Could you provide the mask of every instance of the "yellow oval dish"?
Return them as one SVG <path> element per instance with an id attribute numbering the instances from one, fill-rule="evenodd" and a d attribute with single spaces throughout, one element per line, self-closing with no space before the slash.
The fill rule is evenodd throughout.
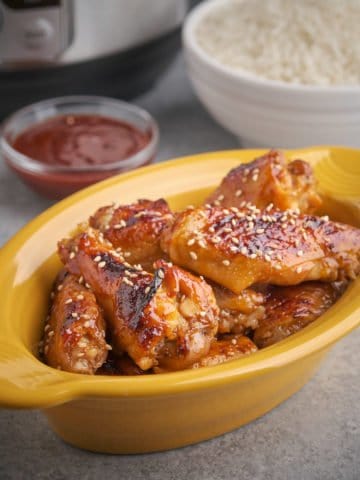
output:
<path id="1" fill-rule="evenodd" d="M 165 197 L 174 209 L 201 202 L 231 168 L 242 162 L 247 162 L 262 154 L 265 150 L 239 150 L 196 155 L 145 168 L 109 179 L 69 197 L 43 213 L 20 231 L 0 250 L 0 290 L 2 294 L 0 305 L 0 405 L 6 407 L 42 409 L 54 431 L 68 443 L 89 450 L 113 453 L 136 453 L 163 450 L 182 446 L 210 438 L 236 428 L 266 413 L 301 388 L 312 375 L 331 345 L 360 324 L 360 280 L 353 282 L 339 301 L 318 320 L 300 332 L 277 344 L 244 358 L 217 366 L 166 374 L 137 377 L 113 377 L 72 374 L 48 367 L 37 358 L 37 346 L 41 337 L 51 286 L 60 264 L 55 253 L 57 240 L 68 234 L 77 223 L 85 219 L 98 207 L 113 202 L 129 203 L 139 198 Z M 287 151 L 288 159 L 303 158 L 313 165 L 325 203 L 325 210 L 333 218 L 360 226 L 360 150 L 331 147 L 314 147 L 306 149 Z"/>

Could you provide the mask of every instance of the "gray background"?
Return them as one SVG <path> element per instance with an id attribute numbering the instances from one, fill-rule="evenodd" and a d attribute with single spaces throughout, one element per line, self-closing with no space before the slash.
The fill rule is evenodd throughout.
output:
<path id="1" fill-rule="evenodd" d="M 360 479 L 360 387 L 359 376 L 360 354 L 360 331 L 359 329 L 337 344 L 326 359 L 317 375 L 297 394 L 267 415 L 244 427 L 210 441 L 181 449 L 156 454 L 129 456 L 115 456 L 96 454 L 78 450 L 65 444 L 51 432 L 41 414 L 35 411 L 0 410 L 0 480 L 45 479 L 129 479 L 227 479 L 354 480 Z M 185 74 L 183 59 L 179 57 L 169 72 L 155 88 L 136 102 L 150 111 L 160 124 L 161 139 L 158 161 L 192 153 L 238 147 L 237 140 L 214 123 L 195 98 Z M 52 203 L 31 192 L 0 162 L 0 245 L 13 235 L 18 229 Z"/>

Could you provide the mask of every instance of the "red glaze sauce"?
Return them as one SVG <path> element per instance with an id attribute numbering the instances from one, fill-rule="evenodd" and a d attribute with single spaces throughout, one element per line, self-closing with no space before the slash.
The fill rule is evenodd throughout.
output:
<path id="1" fill-rule="evenodd" d="M 55 116 L 34 125 L 22 132 L 11 142 L 14 149 L 48 166 L 69 168 L 68 170 L 54 171 L 46 169 L 42 172 L 32 172 L 13 164 L 5 158 L 12 169 L 16 171 L 24 182 L 39 193 L 50 198 L 59 199 L 89 185 L 119 173 L 150 163 L 154 160 L 153 151 L 143 161 L 140 166 L 139 161 L 134 166 L 122 161 L 144 149 L 153 137 L 151 131 L 143 132 L 128 123 L 109 117 L 99 115 L 80 114 Z M 113 163 L 120 162 L 115 167 L 102 170 L 94 167 Z M 75 170 L 78 166 L 83 170 Z"/>
<path id="2" fill-rule="evenodd" d="M 29 157 L 49 165 L 80 167 L 114 163 L 125 159 L 143 149 L 150 141 L 149 135 L 140 131 L 133 126 L 117 119 L 98 115 L 77 114 L 73 115 L 55 116 L 28 128 L 16 137 L 13 143 L 13 148 Z"/>

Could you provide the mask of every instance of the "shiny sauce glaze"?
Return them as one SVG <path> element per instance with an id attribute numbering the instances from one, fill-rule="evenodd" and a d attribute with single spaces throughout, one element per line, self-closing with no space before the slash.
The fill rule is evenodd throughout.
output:
<path id="1" fill-rule="evenodd" d="M 81 167 L 110 164 L 123 160 L 143 149 L 150 140 L 149 134 L 141 131 L 135 127 L 117 119 L 99 115 L 75 114 L 77 115 L 64 115 L 52 117 L 42 122 L 32 125 L 17 136 L 13 143 L 14 149 L 44 164 L 68 167 Z"/>

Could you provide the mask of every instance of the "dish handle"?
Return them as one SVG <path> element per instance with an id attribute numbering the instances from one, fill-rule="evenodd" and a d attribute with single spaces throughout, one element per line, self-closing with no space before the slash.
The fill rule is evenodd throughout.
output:
<path id="1" fill-rule="evenodd" d="M 67 402 L 81 396 L 80 392 L 78 388 L 81 382 L 78 375 L 54 369 L 44 364 L 34 356 L 20 343 L 12 342 L 0 337 L 0 407 L 9 408 L 44 408 Z"/>

